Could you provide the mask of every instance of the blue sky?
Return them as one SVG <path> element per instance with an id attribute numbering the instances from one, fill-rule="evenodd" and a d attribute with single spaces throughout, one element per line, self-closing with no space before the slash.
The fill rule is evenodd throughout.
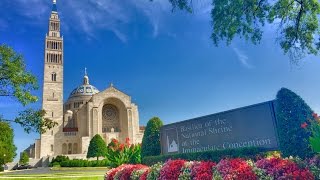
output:
<path id="1" fill-rule="evenodd" d="M 210 0 L 195 0 L 195 12 L 191 14 L 179 11 L 172 13 L 170 5 L 166 0 L 155 0 L 151 3 L 147 0 L 88 0 L 84 1 L 68 0 L 58 0 L 57 4 L 61 22 L 62 32 L 64 39 L 64 97 L 66 101 L 72 89 L 81 84 L 85 66 L 87 66 L 91 84 L 95 86 L 101 91 L 108 87 L 111 82 L 120 90 L 130 95 L 139 108 L 140 118 L 140 124 L 144 125 L 152 116 L 159 116 L 165 123 L 169 123 L 253 104 L 274 99 L 277 92 L 281 87 L 286 87 L 294 91 L 302 97 L 316 112 L 320 112 L 319 74 L 320 64 L 319 57 L 313 56 L 306 57 L 299 65 L 292 65 L 287 57 L 275 42 L 277 37 L 275 26 L 265 26 L 265 33 L 260 45 L 255 46 L 240 39 L 235 39 L 228 47 L 222 42 L 219 47 L 215 47 L 210 39 L 211 24 L 210 15 Z M 48 19 L 51 12 L 52 1 L 48 0 L 1 0 L 0 7 L 6 11 L 0 11 L 0 42 L 10 45 L 17 51 L 24 55 L 28 70 L 32 71 L 38 78 L 40 84 L 42 84 L 44 48 L 45 35 L 48 29 Z M 0 113 L 7 118 L 14 118 L 22 107 L 12 99 L 0 98 Z M 33 133 L 28 135 L 17 125 L 13 125 L 15 132 L 15 142 L 18 147 L 18 152 L 30 145 L 38 135 Z M 35 103 L 33 107 L 41 107 L 41 103 Z M 41 89 L 35 93 L 41 97 Z"/>

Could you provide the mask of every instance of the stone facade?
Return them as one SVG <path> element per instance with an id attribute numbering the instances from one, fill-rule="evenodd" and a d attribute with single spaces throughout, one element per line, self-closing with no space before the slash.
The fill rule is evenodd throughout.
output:
<path id="1" fill-rule="evenodd" d="M 95 134 L 100 134 L 107 144 L 114 138 L 123 143 L 128 136 L 132 143 L 141 143 L 144 131 L 139 125 L 138 106 L 131 102 L 131 97 L 120 91 L 112 85 L 104 91 L 100 91 L 89 83 L 89 78 L 86 72 L 83 78 L 83 83 L 72 91 L 67 101 L 63 104 L 63 39 L 60 34 L 60 20 L 58 15 L 55 0 L 49 22 L 49 31 L 46 36 L 45 45 L 43 95 L 42 107 L 47 112 L 46 117 L 58 122 L 58 126 L 41 135 L 40 140 L 36 140 L 35 144 L 28 149 L 32 158 L 38 159 L 61 155 L 68 155 L 72 158 L 80 158 L 85 157 L 90 141 Z"/>

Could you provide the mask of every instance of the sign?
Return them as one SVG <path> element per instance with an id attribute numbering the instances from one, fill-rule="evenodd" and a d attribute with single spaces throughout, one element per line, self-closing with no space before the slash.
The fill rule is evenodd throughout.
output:
<path id="1" fill-rule="evenodd" d="M 249 147 L 261 147 L 270 150 L 274 150 L 278 149 L 278 142 L 276 130 L 276 121 L 274 109 L 274 102 L 272 101 L 262 103 L 214 114 L 175 123 L 164 125 L 161 129 L 161 148 L 162 154 L 199 152 L 204 151 L 229 149 Z"/>

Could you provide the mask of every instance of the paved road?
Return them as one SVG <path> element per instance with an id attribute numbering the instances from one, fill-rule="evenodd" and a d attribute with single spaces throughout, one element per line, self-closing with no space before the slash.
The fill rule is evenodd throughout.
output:
<path id="1" fill-rule="evenodd" d="M 56 172 L 49 169 L 51 168 L 46 167 L 48 168 L 35 168 L 33 169 L 19 170 L 6 172 L 5 174 L 49 174 L 54 172 Z"/>
<path id="2" fill-rule="evenodd" d="M 25 175 L 40 174 L 44 174 L 61 173 L 68 174 L 70 171 L 70 173 L 79 172 L 94 172 L 101 171 L 102 174 L 108 170 L 106 169 L 101 168 L 99 169 L 84 169 L 86 168 L 80 169 L 70 169 L 56 170 L 52 170 L 48 167 L 44 168 L 41 167 L 41 168 L 28 169 L 24 170 L 20 170 L 5 172 L 4 174 L 16 175 L 20 175 L 25 174 Z"/>

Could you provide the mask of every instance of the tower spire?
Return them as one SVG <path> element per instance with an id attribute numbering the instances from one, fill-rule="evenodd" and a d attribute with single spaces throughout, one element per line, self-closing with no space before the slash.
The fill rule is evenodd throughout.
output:
<path id="1" fill-rule="evenodd" d="M 57 12 L 56 0 L 53 0 L 53 5 L 52 10 L 53 12 Z"/>

